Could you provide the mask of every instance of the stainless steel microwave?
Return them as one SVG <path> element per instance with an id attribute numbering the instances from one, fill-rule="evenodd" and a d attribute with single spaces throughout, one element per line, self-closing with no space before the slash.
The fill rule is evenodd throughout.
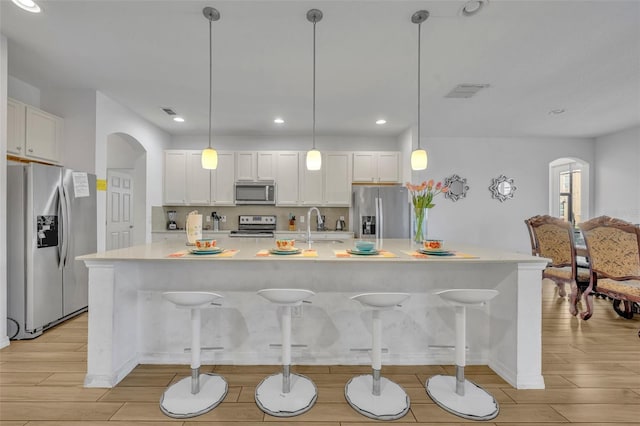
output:
<path id="1" fill-rule="evenodd" d="M 235 204 L 240 205 L 244 204 L 247 205 L 275 205 L 275 184 L 272 180 L 268 182 L 235 182 Z"/>

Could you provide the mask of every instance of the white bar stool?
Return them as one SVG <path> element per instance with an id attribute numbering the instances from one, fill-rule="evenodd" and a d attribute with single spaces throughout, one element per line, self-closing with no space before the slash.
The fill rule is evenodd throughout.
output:
<path id="1" fill-rule="evenodd" d="M 480 307 L 500 293 L 496 290 L 488 289 L 451 289 L 434 293 L 455 306 L 456 341 L 455 345 L 456 363 L 456 376 L 436 375 L 427 380 L 425 387 L 428 394 L 435 403 L 444 409 L 457 416 L 472 420 L 489 420 L 495 418 L 499 412 L 499 405 L 493 396 L 476 384 L 464 378 L 466 338 L 466 307 Z"/>
<path id="2" fill-rule="evenodd" d="M 275 417 L 291 417 L 305 413 L 315 404 L 317 397 L 317 390 L 315 385 L 309 378 L 299 374 L 290 374 L 291 356 L 291 315 L 292 307 L 301 305 L 304 299 L 314 295 L 314 291 L 299 289 L 263 289 L 256 293 L 273 303 L 282 306 L 282 359 L 283 371 L 265 378 L 257 387 L 255 393 L 256 404 L 264 412 Z"/>
<path id="3" fill-rule="evenodd" d="M 200 335 L 201 331 L 201 309 L 211 306 L 212 302 L 222 296 L 216 293 L 192 291 L 174 291 L 163 293 L 163 297 L 174 304 L 179 308 L 190 309 L 191 319 L 191 377 L 185 377 L 167 388 L 160 399 L 160 410 L 169 417 L 178 418 L 189 418 L 204 414 L 219 405 L 226 396 L 228 389 L 227 382 L 220 376 L 212 373 L 200 374 L 199 371 L 201 363 L 200 359 L 201 351 Z"/>
<path id="4" fill-rule="evenodd" d="M 381 376 L 381 369 L 382 347 L 381 343 L 382 325 L 379 311 L 392 309 L 407 299 L 410 295 L 406 293 L 365 293 L 350 297 L 367 307 L 373 308 L 372 313 L 373 318 L 372 329 L 372 374 L 357 376 L 351 379 L 345 386 L 345 397 L 348 403 L 358 412 L 370 418 L 380 420 L 393 420 L 401 418 L 408 412 L 410 405 L 409 397 L 401 386 Z"/>

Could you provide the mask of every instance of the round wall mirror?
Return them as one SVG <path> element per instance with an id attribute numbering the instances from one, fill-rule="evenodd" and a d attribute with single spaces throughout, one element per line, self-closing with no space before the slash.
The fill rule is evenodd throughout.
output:
<path id="1" fill-rule="evenodd" d="M 444 179 L 444 185 L 448 187 L 448 191 L 445 193 L 445 197 L 453 201 L 457 201 L 461 198 L 464 198 L 469 187 L 466 183 L 466 178 L 461 178 L 458 174 L 454 174 Z"/>
<path id="2" fill-rule="evenodd" d="M 491 185 L 489 189 L 492 194 L 492 198 L 498 199 L 501 203 L 508 199 L 513 198 L 516 187 L 513 183 L 513 178 L 508 178 L 502 174 L 498 178 L 494 178 Z"/>

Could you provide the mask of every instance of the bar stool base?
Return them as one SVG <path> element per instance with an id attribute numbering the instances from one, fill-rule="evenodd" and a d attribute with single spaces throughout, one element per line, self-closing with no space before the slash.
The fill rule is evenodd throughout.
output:
<path id="1" fill-rule="evenodd" d="M 227 394 L 228 388 L 227 382 L 220 376 L 215 374 L 208 373 L 199 375 L 200 385 L 200 391 L 195 395 L 191 393 L 191 377 L 186 377 L 171 385 L 163 394 L 160 401 L 160 408 L 163 413 L 170 417 L 177 418 L 189 418 L 201 415 L 211 410 L 221 403 Z"/>
<path id="2" fill-rule="evenodd" d="M 266 378 L 256 387 L 255 396 L 256 403 L 262 411 L 272 416 L 279 417 L 290 417 L 302 414 L 312 408 L 316 401 L 317 397 L 317 390 L 315 384 L 308 378 L 302 375 L 290 373 L 290 392 L 285 394 L 283 391 L 283 373 L 277 373 Z"/>
<path id="3" fill-rule="evenodd" d="M 408 412 L 410 405 L 409 397 L 401 386 L 383 377 L 380 378 L 380 396 L 373 395 L 373 375 L 362 375 L 352 378 L 345 387 L 345 397 L 348 403 L 357 411 L 361 414 L 367 417 L 378 420 L 393 420 L 401 418 Z"/>
<path id="4" fill-rule="evenodd" d="M 493 396 L 476 384 L 465 379 L 464 387 L 465 395 L 461 396 L 456 393 L 456 376 L 437 375 L 429 378 L 425 386 L 427 393 L 437 405 L 453 414 L 466 419 L 475 420 L 489 420 L 495 418 L 499 412 L 499 405 Z"/>

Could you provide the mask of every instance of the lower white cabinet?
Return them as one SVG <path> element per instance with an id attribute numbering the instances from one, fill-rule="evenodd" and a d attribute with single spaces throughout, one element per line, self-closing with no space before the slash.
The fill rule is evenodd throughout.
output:
<path id="1" fill-rule="evenodd" d="M 60 146 L 63 136 L 64 119 L 13 99 L 8 99 L 7 110 L 7 153 L 25 158 L 54 163 L 58 163 Z"/>

